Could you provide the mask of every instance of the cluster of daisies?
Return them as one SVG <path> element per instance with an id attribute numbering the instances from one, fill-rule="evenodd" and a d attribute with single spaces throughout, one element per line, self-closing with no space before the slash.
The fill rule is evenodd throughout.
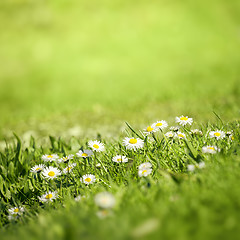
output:
<path id="1" fill-rule="evenodd" d="M 173 142 L 176 138 L 180 141 L 186 139 L 188 134 L 202 136 L 203 136 L 202 130 L 196 129 L 185 131 L 188 126 L 192 125 L 193 119 L 183 115 L 179 117 L 176 117 L 175 122 L 179 125 L 170 127 L 168 131 L 164 131 L 168 128 L 168 123 L 164 120 L 158 121 L 146 127 L 142 133 L 142 137 L 125 137 L 122 142 L 123 146 L 128 150 L 133 152 L 138 151 L 140 154 L 140 150 L 143 149 L 145 144 L 151 136 L 155 137 L 156 132 L 160 132 L 165 139 Z M 66 167 L 62 169 L 58 167 L 48 166 L 41 164 L 33 166 L 30 171 L 35 174 L 39 174 L 43 179 L 50 180 L 54 180 L 60 176 L 70 174 L 77 165 L 76 163 L 69 163 L 75 156 L 72 154 L 60 158 L 57 154 L 47 154 L 42 156 L 43 163 L 49 163 L 53 162 L 60 163 L 67 163 Z M 95 203 L 100 209 L 98 213 L 99 217 L 105 217 L 111 213 L 111 208 L 113 208 L 115 204 L 115 199 L 113 195 L 107 191 L 103 193 L 100 193 L 95 196 Z M 84 150 L 80 150 L 76 153 L 76 157 L 81 158 L 91 158 L 94 154 L 105 151 L 105 144 L 97 140 L 93 141 L 91 139 L 88 143 L 89 149 Z M 207 131 L 207 137 L 217 140 L 223 139 L 227 137 L 231 140 L 235 139 L 232 132 L 225 132 L 221 130 Z M 146 177 L 152 173 L 152 164 L 149 162 L 143 162 L 137 167 L 138 177 Z M 50 191 L 38 197 L 39 201 L 43 203 L 50 202 L 59 197 L 57 191 Z M 97 181 L 96 176 L 89 172 L 88 174 L 82 175 L 80 179 L 81 183 L 87 186 Z M 24 212 L 24 208 L 22 207 L 9 208 L 9 219 L 17 218 Z M 202 152 L 205 154 L 215 154 L 221 151 L 221 149 L 214 145 L 202 146 Z M 111 158 L 114 163 L 121 164 L 128 162 L 128 157 L 123 155 L 118 154 Z M 187 165 L 187 171 L 193 171 L 197 168 L 205 168 L 205 162 L 201 162 L 198 164 Z M 74 199 L 77 201 L 81 200 L 85 196 L 78 196 Z"/>

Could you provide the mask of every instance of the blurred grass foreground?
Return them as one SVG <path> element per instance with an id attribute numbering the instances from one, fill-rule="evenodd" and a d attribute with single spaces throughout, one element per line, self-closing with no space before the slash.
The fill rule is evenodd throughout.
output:
<path id="1" fill-rule="evenodd" d="M 239 48 L 240 36 L 239 19 L 239 1 L 231 0 L 196 1 L 186 0 L 182 1 L 172 0 L 129 1 L 125 0 L 83 1 L 72 1 L 54 0 L 50 1 L 30 0 L 1 0 L 0 5 L 0 61 L 1 65 L 0 76 L 0 101 L 1 111 L 0 122 L 3 127 L 1 136 L 11 134 L 7 131 L 21 133 L 28 130 L 44 131 L 61 130 L 82 126 L 87 128 L 95 126 L 109 125 L 126 120 L 137 124 L 184 113 L 200 116 L 204 120 L 211 119 L 213 109 L 226 119 L 234 119 L 239 117 L 239 85 L 240 61 Z"/>

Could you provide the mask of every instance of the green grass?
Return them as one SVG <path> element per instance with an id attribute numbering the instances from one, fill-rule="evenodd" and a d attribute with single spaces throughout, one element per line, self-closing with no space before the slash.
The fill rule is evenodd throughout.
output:
<path id="1" fill-rule="evenodd" d="M 186 140 L 166 139 L 161 132 L 156 133 L 154 138 L 150 136 L 145 139 L 144 148 L 134 152 L 125 148 L 122 144 L 122 137 L 127 136 L 141 136 L 141 132 L 127 128 L 126 133 L 117 140 L 106 142 L 106 151 L 94 154 L 87 162 L 76 157 L 69 161 L 77 163 L 77 165 L 67 178 L 64 174 L 54 180 L 47 181 L 39 174 L 30 173 L 31 167 L 42 162 L 41 158 L 42 154 L 56 153 L 62 156 L 69 154 L 75 154 L 78 150 L 87 148 L 87 142 L 73 138 L 69 141 L 51 137 L 49 145 L 45 147 L 38 147 L 33 137 L 28 148 L 23 148 L 19 138 L 14 146 L 9 145 L 1 154 L 1 183 L 0 188 L 1 200 L 1 239 L 50 239 L 54 238 L 63 239 L 74 239 L 78 238 L 91 239 L 147 239 L 152 238 L 175 239 L 235 239 L 239 234 L 240 228 L 238 228 L 240 191 L 238 182 L 240 165 L 239 150 L 239 122 L 224 124 L 220 122 L 214 125 L 201 125 L 202 135 L 191 135 L 188 127 L 180 129 L 187 135 Z M 97 192 L 108 191 L 115 196 L 116 204 L 112 210 L 112 214 L 102 220 L 95 214 L 100 210 L 94 202 L 94 198 Z M 209 138 L 208 131 L 220 128 L 226 131 L 233 130 L 234 141 L 228 138 L 217 140 Z M 14 206 L 24 206 L 25 212 L 16 222 L 8 220 L 8 209 Z M 151 162 L 153 171 L 148 177 L 139 177 L 137 167 L 145 161 Z M 58 192 L 58 198 L 52 203 L 40 203 L 38 197 L 50 190 Z M 98 181 L 88 186 L 80 182 L 80 177 L 88 173 L 94 174 Z M 221 149 L 220 153 L 212 154 L 203 154 L 201 148 L 206 145 L 216 145 Z M 115 163 L 110 159 L 117 154 L 125 154 L 129 159 L 129 163 Z M 62 169 L 68 165 L 64 163 L 49 162 L 45 164 Z M 187 167 L 190 163 L 196 166 L 195 172 L 188 172 Z M 76 203 L 73 198 L 80 195 L 87 197 Z M 205 169 L 198 168 L 199 162 L 205 162 Z M 101 167 L 96 167 L 96 163 L 100 163 Z"/>
<path id="2" fill-rule="evenodd" d="M 148 0 L 102 0 L 36 1 L 28 0 L 0 0 L 0 126 L 0 215 L 0 239 L 114 239 L 231 239 L 236 239 L 240 231 L 238 226 L 240 202 L 239 175 L 240 166 L 239 149 L 240 90 L 239 85 L 240 65 L 239 44 L 240 3 L 236 0 L 194 0 Z M 96 168 L 92 159 L 85 170 L 84 162 L 75 157 L 73 161 L 77 163 L 73 178 L 61 177 L 47 185 L 42 177 L 35 178 L 30 171 L 31 167 L 40 162 L 42 154 L 55 152 L 61 156 L 85 149 L 89 139 L 99 139 L 106 143 L 106 151 L 97 155 L 97 161 L 101 161 L 105 168 Z M 173 117 L 185 114 L 194 118 L 193 128 L 200 128 L 204 134 L 196 137 L 187 134 L 188 141 L 168 141 L 159 133 L 156 140 L 150 141 L 143 150 L 136 153 L 127 150 L 121 145 L 123 137 L 133 134 L 130 129 L 124 132 L 126 121 L 135 129 L 140 129 L 157 120 L 166 119 L 170 126 L 175 125 Z M 99 209 L 93 201 L 97 192 L 110 191 L 117 200 L 111 216 L 100 220 L 96 214 Z M 234 130 L 234 142 L 227 139 L 216 142 L 205 136 L 209 129 Z M 40 204 L 38 197 L 50 188 L 59 192 L 59 198 L 52 204 Z M 137 176 L 137 165 L 148 160 L 153 164 L 153 173 L 144 179 Z M 26 212 L 15 222 L 8 221 L 8 208 L 23 204 Z M 89 188 L 80 182 L 80 177 L 86 173 L 96 174 L 98 181 Z M 212 156 L 202 153 L 201 147 L 208 144 L 216 144 L 221 148 L 221 152 Z M 118 166 L 111 161 L 112 157 L 120 151 L 129 157 L 129 163 Z M 204 161 L 207 167 L 191 172 L 187 171 L 187 164 L 198 165 L 199 161 Z M 89 197 L 76 203 L 73 198 L 79 194 Z M 57 166 L 63 168 L 64 164 Z"/>

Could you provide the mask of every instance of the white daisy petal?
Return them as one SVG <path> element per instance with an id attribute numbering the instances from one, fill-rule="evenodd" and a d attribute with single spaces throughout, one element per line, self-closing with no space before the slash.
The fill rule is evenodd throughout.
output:
<path id="1" fill-rule="evenodd" d="M 221 151 L 220 150 L 220 149 L 215 146 L 206 146 L 202 147 L 202 152 L 205 153 L 209 153 L 214 154 Z"/>
<path id="2" fill-rule="evenodd" d="M 217 140 L 225 138 L 226 135 L 224 131 L 218 130 L 216 131 L 211 131 L 209 134 L 210 138 L 216 138 Z"/>
<path id="3" fill-rule="evenodd" d="M 138 149 L 140 149 L 144 147 L 144 141 L 142 139 L 136 138 L 130 138 L 126 137 L 123 141 L 123 145 L 126 146 L 127 149 L 134 150 L 134 151 Z"/>
<path id="4" fill-rule="evenodd" d="M 175 133 L 171 131 L 168 132 L 164 135 L 168 138 L 172 138 L 175 137 Z"/>
<path id="5" fill-rule="evenodd" d="M 122 163 L 128 162 L 128 158 L 125 156 L 119 155 L 117 155 L 113 157 L 112 160 L 113 162 Z"/>
<path id="6" fill-rule="evenodd" d="M 63 169 L 63 173 L 66 174 L 70 173 L 70 171 L 71 173 L 73 169 L 76 165 L 76 163 L 71 163 L 73 164 L 69 164 L 66 168 Z"/>
<path id="7" fill-rule="evenodd" d="M 182 139 L 186 138 L 186 135 L 183 133 L 179 131 L 178 131 L 175 136 L 176 137 L 180 139 Z"/>
<path id="8" fill-rule="evenodd" d="M 95 201 L 96 205 L 102 208 L 105 208 L 106 209 L 114 207 L 115 203 L 115 198 L 111 193 L 107 192 L 101 192 L 103 193 L 98 193 L 95 197 Z"/>
<path id="9" fill-rule="evenodd" d="M 140 164 L 138 168 L 140 170 L 148 169 L 152 167 L 152 164 L 150 162 L 147 162 Z"/>
<path id="10" fill-rule="evenodd" d="M 97 152 L 101 152 L 105 150 L 105 148 L 104 144 L 99 141 L 95 140 L 96 141 L 92 141 L 92 140 L 88 142 L 88 145 L 91 149 L 92 147 L 92 150 Z"/>
<path id="11" fill-rule="evenodd" d="M 205 162 L 200 162 L 198 165 L 198 166 L 200 169 L 205 168 Z"/>
<path id="12" fill-rule="evenodd" d="M 48 162 L 56 161 L 59 157 L 57 154 L 48 154 L 50 155 L 46 154 L 42 156 L 42 160 Z"/>
<path id="13" fill-rule="evenodd" d="M 81 150 L 77 153 L 75 154 L 79 157 L 85 158 L 90 157 L 93 155 L 93 151 L 91 150 L 87 150 L 81 151 Z"/>
<path id="14" fill-rule="evenodd" d="M 169 130 L 175 132 L 179 131 L 180 127 L 178 126 L 172 126 L 168 129 L 171 129 Z"/>
<path id="15" fill-rule="evenodd" d="M 188 171 L 193 172 L 195 170 L 195 166 L 191 164 L 189 165 L 187 165 L 187 167 Z"/>
<path id="16" fill-rule="evenodd" d="M 203 134 L 201 130 L 197 129 L 193 129 L 192 131 L 191 129 L 191 134 L 195 135 L 199 135 L 202 136 Z"/>
<path id="17" fill-rule="evenodd" d="M 146 129 L 144 129 L 144 133 L 145 135 L 149 135 L 157 131 L 157 130 L 154 126 L 150 125 L 151 126 L 146 127 Z"/>
<path id="18" fill-rule="evenodd" d="M 81 180 L 81 182 L 86 184 L 87 185 L 92 184 L 96 181 L 96 177 L 94 175 L 90 174 L 85 174 L 87 175 L 83 175 L 80 180 Z"/>
<path id="19" fill-rule="evenodd" d="M 29 170 L 34 173 L 38 173 L 42 171 L 46 166 L 43 164 L 38 164 L 40 165 L 36 165 Z"/>
<path id="20" fill-rule="evenodd" d="M 24 213 L 24 208 L 20 206 L 16 207 L 15 207 L 8 209 L 9 214 L 12 215 L 16 216 L 17 215 L 22 215 L 23 211 Z"/>
<path id="21" fill-rule="evenodd" d="M 145 177 L 149 175 L 150 173 L 151 175 L 152 169 L 150 168 L 144 168 L 146 169 L 142 168 L 141 171 L 139 168 L 138 175 L 140 177 L 144 176 Z"/>
<path id="22" fill-rule="evenodd" d="M 50 192 L 48 192 L 40 197 L 38 197 L 41 202 L 51 202 L 58 197 L 56 190 L 55 192 L 48 191 Z"/>
<path id="23" fill-rule="evenodd" d="M 160 120 L 162 121 L 158 121 L 152 124 L 153 127 L 158 130 L 159 129 L 163 129 L 167 127 L 168 125 L 166 121 L 164 120 Z"/>
<path id="24" fill-rule="evenodd" d="M 188 125 L 186 124 L 192 125 L 193 121 L 193 119 L 188 117 L 189 116 L 183 116 L 183 115 L 179 117 L 176 117 L 175 122 L 176 120 L 176 124 L 177 123 L 182 126 Z"/>
<path id="25" fill-rule="evenodd" d="M 72 154 L 69 155 L 64 157 L 63 157 L 58 160 L 59 163 L 64 162 L 66 163 L 67 162 L 71 159 L 73 159 L 74 155 Z"/>
<path id="26" fill-rule="evenodd" d="M 57 168 L 51 166 L 49 167 L 48 167 L 44 169 L 43 169 L 42 173 L 41 173 L 43 177 L 49 179 L 53 179 L 61 175 L 61 171 Z"/>

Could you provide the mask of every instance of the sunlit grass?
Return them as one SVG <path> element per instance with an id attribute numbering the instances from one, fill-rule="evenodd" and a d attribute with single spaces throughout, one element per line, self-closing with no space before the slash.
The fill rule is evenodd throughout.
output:
<path id="1" fill-rule="evenodd" d="M 239 226 L 240 195 L 239 180 L 240 163 L 239 152 L 239 104 L 240 100 L 239 75 L 239 32 L 240 8 L 239 1 L 216 0 L 212 1 L 142 0 L 135 1 L 119 0 L 80 0 L 60 1 L 0 0 L 0 110 L 0 239 L 7 239 L 133 239 L 182 239 L 210 239 L 237 239 L 240 231 Z M 155 129 L 157 120 L 166 119 L 168 127 Z M 185 118 L 178 120 L 183 126 L 178 130 L 174 117 L 182 114 Z M 195 122 L 184 125 L 186 114 Z"/>
<path id="2" fill-rule="evenodd" d="M 121 136 L 118 140 L 105 140 L 98 136 L 99 141 L 79 140 L 74 138 L 67 141 L 50 137 L 50 145 L 44 147 L 38 146 L 33 137 L 27 148 L 22 148 L 21 140 L 16 136 L 17 141 L 15 146 L 8 145 L 1 155 L 1 224 L 9 226 L 9 230 L 3 236 L 9 237 L 15 223 L 19 224 L 18 233 L 23 237 L 31 237 L 34 232 L 35 239 L 41 239 L 44 235 L 47 239 L 55 235 L 64 238 L 71 231 L 70 239 L 86 235 L 91 239 L 96 238 L 99 234 L 103 237 L 110 238 L 110 228 L 114 228 L 113 236 L 130 237 L 136 238 L 140 235 L 147 238 L 152 235 L 156 239 L 160 236 L 164 236 L 168 239 L 175 235 L 172 231 L 174 226 L 185 239 L 191 239 L 187 228 L 195 229 L 193 236 L 200 234 L 201 237 L 210 232 L 214 238 L 224 231 L 228 231 L 232 236 L 239 231 L 236 224 L 238 220 L 237 212 L 239 195 L 237 182 L 239 166 L 239 122 L 226 124 L 220 123 L 199 126 L 199 131 L 191 131 L 189 124 L 181 127 L 168 127 L 162 130 L 159 129 L 150 135 L 144 135 L 142 131 L 132 128 L 128 123 L 125 135 L 129 137 L 128 144 L 135 144 L 138 138 L 144 140 L 144 144 L 134 150 L 129 149 Z M 104 202 L 106 209 L 102 209 L 96 205 L 99 201 L 94 200 L 97 193 L 106 191 L 111 193 L 115 200 L 109 206 Z M 13 207 L 24 207 L 24 212 L 11 219 L 8 210 Z M 91 149 L 95 151 L 85 158 L 75 152 Z M 32 167 L 37 164 L 43 164 L 48 167 L 41 174 L 41 169 L 34 172 Z M 114 162 L 113 158 L 117 155 L 127 156 L 127 162 Z M 211 130 L 222 129 L 223 138 L 218 139 L 219 133 L 212 135 Z M 171 129 L 175 137 L 168 137 L 164 134 Z M 205 146 L 210 146 L 209 150 L 220 150 L 207 152 L 203 150 Z M 205 221 L 211 224 L 211 232 Z M 69 159 L 63 158 L 59 162 L 60 158 L 69 155 Z M 219 228 L 219 222 L 223 224 L 224 228 Z M 141 175 L 151 169 L 147 175 Z M 77 228 L 78 224 L 85 227 Z M 181 131 L 181 138 L 177 133 Z M 73 198 L 80 198 L 77 202 Z M 69 171 L 64 172 L 67 166 Z M 100 148 L 103 143 L 105 148 Z M 27 221 L 29 226 L 25 225 Z"/>

